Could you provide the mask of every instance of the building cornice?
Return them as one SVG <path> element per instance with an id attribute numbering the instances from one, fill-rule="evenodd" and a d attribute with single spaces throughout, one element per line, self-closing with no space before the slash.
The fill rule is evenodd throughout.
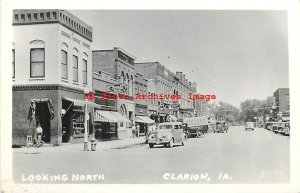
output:
<path id="1" fill-rule="evenodd" d="M 48 84 L 34 85 L 30 84 L 32 85 L 16 85 L 12 86 L 12 91 L 26 91 L 43 90 L 61 90 L 76 93 L 80 94 L 84 94 L 84 91 L 80 89 L 77 89 L 69 87 L 63 85 L 55 84 Z"/>

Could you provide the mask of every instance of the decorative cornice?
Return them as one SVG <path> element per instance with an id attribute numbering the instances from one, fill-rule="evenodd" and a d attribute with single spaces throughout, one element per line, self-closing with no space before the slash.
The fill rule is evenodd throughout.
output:
<path id="1" fill-rule="evenodd" d="M 61 90 L 76 93 L 80 94 L 84 94 L 84 91 L 79 89 L 72 88 L 61 85 L 55 84 L 43 84 L 41 85 L 15 85 L 12 87 L 12 91 L 24 91 L 41 90 Z"/>

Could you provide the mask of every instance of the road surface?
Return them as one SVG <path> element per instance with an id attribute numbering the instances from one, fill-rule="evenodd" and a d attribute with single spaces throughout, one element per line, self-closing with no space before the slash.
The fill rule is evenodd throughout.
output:
<path id="1" fill-rule="evenodd" d="M 167 148 L 158 146 L 154 148 L 150 149 L 148 144 L 138 145 L 122 149 L 115 149 L 104 151 L 87 152 L 69 149 L 64 151 L 62 148 L 58 151 L 43 151 L 43 148 L 36 149 L 36 152 L 29 153 L 18 151 L 13 152 L 13 160 L 14 178 L 16 182 L 51 183 L 98 183 L 102 184 L 121 183 L 155 183 L 159 184 L 164 183 L 170 184 L 174 183 L 201 184 L 230 183 L 288 183 L 290 179 L 289 152 L 289 147 L 290 141 L 289 136 L 285 136 L 271 132 L 262 128 L 257 128 L 253 131 L 244 131 L 244 127 L 238 126 L 234 127 L 230 127 L 228 133 L 209 133 L 204 135 L 203 138 L 189 138 L 186 146 L 176 146 L 172 148 Z"/>

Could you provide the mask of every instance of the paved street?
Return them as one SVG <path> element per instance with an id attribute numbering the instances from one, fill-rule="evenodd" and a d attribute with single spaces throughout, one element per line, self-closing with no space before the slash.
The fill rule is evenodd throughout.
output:
<path id="1" fill-rule="evenodd" d="M 40 183 L 38 175 L 49 174 L 44 178 L 43 183 L 150 183 L 285 183 L 289 182 L 289 137 L 274 133 L 262 128 L 256 128 L 255 131 L 244 131 L 244 127 L 230 127 L 228 133 L 209 133 L 204 135 L 203 138 L 189 138 L 187 146 L 176 146 L 173 148 L 156 147 L 150 150 L 148 144 L 136 145 L 121 149 L 100 150 L 93 152 L 85 152 L 80 150 L 69 148 L 73 146 L 71 144 L 66 150 L 64 147 L 58 148 L 53 147 L 34 149 L 30 151 L 23 151 L 19 149 L 14 149 L 13 157 L 14 161 L 14 174 L 16 182 L 20 182 L 23 174 L 23 183 L 30 179 L 30 175 L 36 175 L 34 183 Z M 69 178 L 64 180 L 51 181 L 55 175 L 64 175 Z M 94 175 L 95 174 L 100 174 L 92 180 L 87 175 Z M 79 180 L 78 174 L 82 174 L 86 175 Z"/>

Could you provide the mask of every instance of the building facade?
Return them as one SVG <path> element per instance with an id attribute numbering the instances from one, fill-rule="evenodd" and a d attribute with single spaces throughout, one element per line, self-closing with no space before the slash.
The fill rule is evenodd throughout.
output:
<path id="1" fill-rule="evenodd" d="M 124 98 L 117 98 L 117 111 L 119 112 L 131 121 L 131 123 L 126 124 L 126 128 L 130 128 L 134 122 L 135 115 L 134 94 L 134 76 L 135 72 L 134 70 L 135 66 L 134 63 L 135 57 L 130 54 L 124 50 L 120 48 L 114 48 L 110 50 L 93 50 L 92 54 L 93 56 L 93 72 L 105 71 L 110 74 L 112 78 L 116 80 L 117 84 L 114 87 L 115 93 L 122 94 L 128 96 Z"/>
<path id="2" fill-rule="evenodd" d="M 148 110 L 147 114 L 148 116 L 153 115 L 151 114 L 157 115 L 159 106 L 158 105 L 158 100 L 154 98 L 150 100 L 147 100 L 147 104 Z M 147 91 L 148 95 L 153 95 L 157 93 L 157 88 L 156 84 L 153 79 L 149 79 L 148 81 L 147 79 Z"/>
<path id="3" fill-rule="evenodd" d="M 12 77 L 13 83 L 13 145 L 22 145 L 26 144 L 26 137 L 34 132 L 37 121 L 42 125 L 44 135 L 42 139 L 47 143 L 59 145 L 63 142 L 68 142 L 73 139 L 73 135 L 82 136 L 82 128 L 76 132 L 73 128 L 74 124 L 78 124 L 78 129 L 82 124 L 83 118 L 82 112 L 84 90 L 92 90 L 92 54 L 91 49 L 93 32 L 92 27 L 87 24 L 66 10 L 50 9 L 52 10 L 13 10 L 13 42 L 12 46 L 13 60 L 12 65 L 13 73 Z M 74 117 L 74 111 L 81 111 L 81 112 Z"/>
<path id="4" fill-rule="evenodd" d="M 159 107 L 158 110 L 158 114 L 161 116 L 160 121 L 164 121 L 163 118 L 169 115 L 172 115 L 176 117 L 185 117 L 190 116 L 194 113 L 193 100 L 189 100 L 188 93 L 194 93 L 192 86 L 196 87 L 196 83 L 191 84 L 182 72 L 178 72 L 175 74 L 158 62 L 146 62 L 144 63 L 135 63 L 135 67 L 137 72 L 143 72 L 144 76 L 148 79 L 152 79 L 156 86 L 156 94 L 171 95 L 180 95 L 182 99 L 165 99 L 158 102 Z"/>
<path id="5" fill-rule="evenodd" d="M 290 114 L 290 99 L 289 88 L 278 88 L 274 93 L 275 105 L 274 113 L 274 117 L 278 119 L 278 120 L 282 120 L 285 121 L 289 120 Z"/>

